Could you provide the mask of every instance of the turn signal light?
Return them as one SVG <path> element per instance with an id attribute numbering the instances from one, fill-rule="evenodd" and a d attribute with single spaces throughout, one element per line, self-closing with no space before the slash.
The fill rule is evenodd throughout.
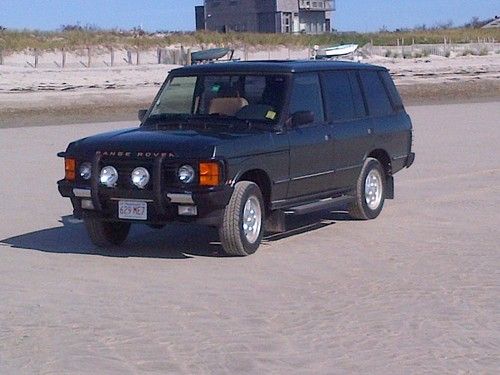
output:
<path id="1" fill-rule="evenodd" d="M 75 159 L 65 159 L 65 179 L 69 181 L 74 181 L 76 177 L 76 163 Z"/>
<path id="2" fill-rule="evenodd" d="M 220 164 L 217 162 L 201 162 L 199 165 L 199 181 L 200 185 L 205 186 L 214 186 L 219 185 L 221 181 L 221 177 Z"/>

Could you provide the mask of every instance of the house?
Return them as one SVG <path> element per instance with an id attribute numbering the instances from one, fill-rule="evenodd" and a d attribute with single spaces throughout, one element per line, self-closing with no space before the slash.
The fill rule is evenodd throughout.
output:
<path id="1" fill-rule="evenodd" d="M 196 29 L 223 32 L 240 32 L 283 33 L 296 33 L 319 34 L 331 31 L 331 24 L 332 14 L 335 9 L 335 0 L 205 0 L 204 5 L 195 7 L 196 19 Z"/>

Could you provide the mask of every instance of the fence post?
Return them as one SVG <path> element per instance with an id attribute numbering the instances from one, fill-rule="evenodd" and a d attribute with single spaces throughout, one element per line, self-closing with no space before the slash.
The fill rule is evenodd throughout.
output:
<path id="1" fill-rule="evenodd" d="M 186 65 L 192 65 L 191 52 L 191 48 L 188 48 L 187 53 L 186 61 Z"/>
<path id="2" fill-rule="evenodd" d="M 157 63 L 160 64 L 161 64 L 161 48 L 158 47 L 157 50 Z"/>
<path id="3" fill-rule="evenodd" d="M 62 51 L 62 55 L 61 66 L 64 70 L 66 63 L 66 51 L 64 47 L 63 46 L 61 53 Z"/>
<path id="4" fill-rule="evenodd" d="M 34 67 L 37 68 L 38 66 L 38 62 L 39 58 L 38 55 L 38 51 L 39 50 L 35 49 L 35 56 Z"/>
<path id="5" fill-rule="evenodd" d="M 87 68 L 90 68 L 91 66 L 91 48 L 89 45 L 87 48 L 87 56 L 88 54 L 87 63 Z"/>
<path id="6" fill-rule="evenodd" d="M 132 64 L 132 54 L 130 50 L 127 50 L 127 62 L 128 64 Z"/>
<path id="7" fill-rule="evenodd" d="M 0 65 L 3 65 L 4 63 L 3 53 L 3 49 L 0 49 Z"/>
<path id="8" fill-rule="evenodd" d="M 110 66 L 113 67 L 114 65 L 114 48 L 112 47 L 110 47 Z"/>
<path id="9" fill-rule="evenodd" d="M 138 48 L 136 51 L 136 65 L 140 65 L 140 52 Z"/>

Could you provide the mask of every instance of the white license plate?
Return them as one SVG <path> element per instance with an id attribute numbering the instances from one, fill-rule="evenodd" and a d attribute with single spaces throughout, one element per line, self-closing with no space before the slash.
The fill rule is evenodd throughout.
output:
<path id="1" fill-rule="evenodd" d="M 141 220 L 147 220 L 147 203 L 139 201 L 118 201 L 118 216 L 120 219 Z"/>

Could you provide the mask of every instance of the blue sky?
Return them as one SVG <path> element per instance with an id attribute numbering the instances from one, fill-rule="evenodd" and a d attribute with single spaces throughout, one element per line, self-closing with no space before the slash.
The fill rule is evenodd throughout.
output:
<path id="1" fill-rule="evenodd" d="M 141 25 L 145 29 L 150 31 L 161 30 L 194 30 L 194 6 L 202 4 L 203 0 L 35 0 L 0 0 L 0 24 L 9 28 L 21 29 L 25 28 L 47 30 L 54 30 L 65 24 L 90 24 L 105 28 L 130 28 Z M 426 24 L 430 26 L 452 20 L 456 26 L 462 24 L 477 16 L 483 19 L 492 17 L 496 14 L 500 16 L 500 0 L 337 0 L 337 9 L 333 23 L 335 28 L 342 31 L 375 31 L 384 26 L 390 29 Z"/>

